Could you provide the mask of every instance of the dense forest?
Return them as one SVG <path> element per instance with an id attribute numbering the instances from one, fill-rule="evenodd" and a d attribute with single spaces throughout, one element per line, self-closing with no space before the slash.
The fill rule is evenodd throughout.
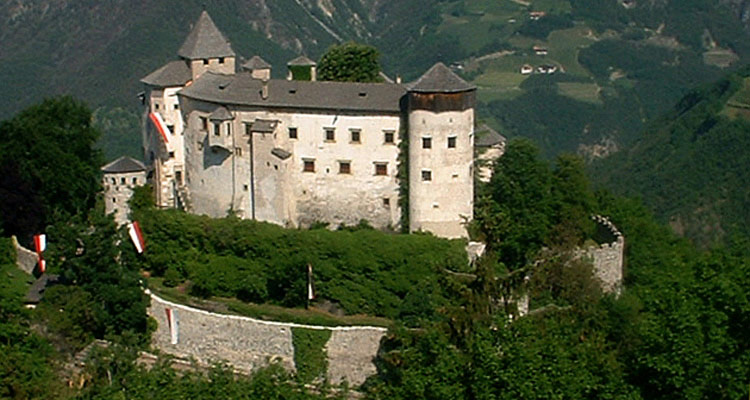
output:
<path id="1" fill-rule="evenodd" d="M 688 93 L 669 112 L 650 123 L 633 146 L 610 158 L 594 164 L 591 169 L 596 182 L 620 194 L 641 197 L 646 205 L 651 208 L 662 222 L 667 223 L 677 232 L 693 240 L 701 246 L 709 246 L 735 234 L 750 235 L 750 211 L 748 207 L 750 174 L 747 167 L 750 163 L 750 70 L 747 67 L 712 84 L 703 86 Z"/>
<path id="2" fill-rule="evenodd" d="M 332 232 L 326 229 L 294 230 L 229 217 L 215 220 L 154 208 L 146 189 L 133 198 L 134 215 L 142 221 L 148 250 L 138 257 L 123 228 L 117 228 L 96 201 L 97 181 L 63 196 L 30 190 L 17 195 L 46 211 L 36 225 L 25 225 L 23 213 L 3 211 L 0 245 L 0 353 L 0 397 L 65 399 L 164 398 L 347 398 L 350 388 L 331 387 L 324 381 L 312 380 L 305 367 L 292 375 L 275 364 L 248 377 L 236 376 L 221 364 L 208 371 L 174 371 L 167 360 L 150 367 L 134 362 L 139 350 L 148 349 L 154 324 L 147 318 L 144 286 L 166 292 L 183 287 L 185 296 L 252 305 L 282 306 L 303 311 L 305 263 L 314 265 L 320 304 L 339 314 L 372 313 L 390 328 L 376 361 L 379 371 L 357 390 L 370 399 L 483 399 L 614 398 L 735 399 L 749 396 L 750 341 L 745 331 L 750 319 L 750 239 L 740 231 L 729 234 L 722 243 L 709 250 L 699 249 L 658 222 L 642 202 L 591 189 L 582 158 L 563 154 L 550 163 L 529 140 L 512 140 L 494 168 L 493 180 L 477 189 L 477 212 L 471 235 L 487 242 L 487 254 L 469 266 L 459 241 L 448 241 L 421 234 L 410 235 L 372 231 L 366 223 Z M 0 138 L 12 148 L 22 148 L 26 137 L 14 133 L 34 115 L 41 141 L 67 133 L 90 132 L 78 138 L 82 146 L 61 146 L 61 156 L 84 171 L 102 163 L 93 147 L 98 131 L 89 126 L 91 111 L 69 98 L 50 99 L 0 124 Z M 619 296 L 603 293 L 587 261 L 571 256 L 570 250 L 596 238 L 589 215 L 608 215 L 626 237 L 626 280 Z M 6 235 L 17 234 L 25 244 L 40 226 L 49 236 L 49 272 L 60 274 L 61 283 L 48 289 L 36 310 L 22 308 L 22 299 L 32 279 L 14 266 L 14 252 Z M 21 172 L 21 165 L 41 165 L 47 153 L 8 151 L 2 159 L 5 170 L 15 174 L 19 187 L 37 188 L 47 175 Z M 92 352 L 83 370 L 72 367 L 70 357 L 96 339 L 108 339 L 110 346 Z M 526 294 L 532 310 L 523 317 L 509 300 Z M 730 96 L 719 88 L 733 85 L 731 77 L 724 86 L 697 92 Z M 297 338 L 315 344 L 326 338 L 301 334 Z M 699 104 L 685 100 L 680 107 L 685 111 Z"/>

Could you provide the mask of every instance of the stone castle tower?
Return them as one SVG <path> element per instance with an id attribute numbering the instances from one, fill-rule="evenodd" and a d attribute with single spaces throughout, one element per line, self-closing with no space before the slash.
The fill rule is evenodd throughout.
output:
<path id="1" fill-rule="evenodd" d="M 467 237 L 464 223 L 472 218 L 473 198 L 474 109 L 476 90 L 440 62 L 411 84 L 390 83 L 317 82 L 314 62 L 302 56 L 289 62 L 287 79 L 271 79 L 271 66 L 257 55 L 241 63 L 227 40 L 204 10 L 178 52 L 179 59 L 166 64 L 144 78 L 147 103 L 143 142 L 149 180 L 154 184 L 157 204 L 220 218 L 230 212 L 242 218 L 272 222 L 291 227 L 306 226 L 318 221 L 337 226 L 366 220 L 375 227 L 399 229 L 402 213 L 400 197 L 399 155 L 402 150 L 408 155 L 409 219 L 411 231 L 428 231 L 443 237 Z M 401 132 L 408 138 L 408 149 L 401 150 Z"/>
<path id="2" fill-rule="evenodd" d="M 476 88 L 463 80 L 441 63 L 437 63 L 420 78 L 409 86 L 408 93 L 409 171 L 409 218 L 411 231 L 423 230 L 445 237 L 466 237 L 464 222 L 471 220 L 473 215 L 474 112 Z"/>

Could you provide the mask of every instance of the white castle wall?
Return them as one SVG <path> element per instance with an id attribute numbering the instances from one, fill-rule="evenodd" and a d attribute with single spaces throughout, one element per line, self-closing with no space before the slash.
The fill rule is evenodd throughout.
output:
<path id="1" fill-rule="evenodd" d="M 128 220 L 128 215 L 130 211 L 128 202 L 132 196 L 134 188 L 146 184 L 146 175 L 145 171 L 136 171 L 138 172 L 118 173 L 104 173 L 103 178 L 104 198 L 106 214 L 114 214 L 115 223 L 119 225 L 125 224 Z"/>
<path id="2" fill-rule="evenodd" d="M 367 377 L 376 373 L 376 368 L 373 362 L 378 350 L 380 342 L 387 330 L 380 327 L 355 326 L 347 327 L 329 327 L 265 321 L 240 316 L 219 314 L 193 308 L 165 300 L 149 292 L 151 303 L 147 313 L 157 321 L 158 327 L 152 337 L 152 344 L 161 351 L 182 358 L 193 358 L 201 364 L 208 365 L 217 361 L 225 361 L 241 372 L 248 373 L 273 361 L 279 362 L 290 371 L 295 371 L 292 327 L 332 331 L 332 335 L 325 347 L 328 358 L 328 378 L 331 383 L 337 384 L 345 381 L 353 385 L 361 385 Z M 171 308 L 176 314 L 179 334 L 177 344 L 172 344 L 165 308 Z"/>
<path id="3" fill-rule="evenodd" d="M 461 218 L 471 219 L 473 215 L 473 144 L 474 110 L 472 108 L 462 111 L 446 111 L 437 113 L 424 110 L 412 110 L 409 114 L 409 205 L 410 231 L 422 230 L 431 232 L 438 236 L 450 238 L 466 237 L 467 233 Z M 430 137 L 432 144 L 430 149 L 422 148 L 423 137 Z M 456 136 L 456 148 L 447 148 L 448 137 Z M 422 180 L 423 171 L 431 171 L 431 181 Z"/>
<path id="4" fill-rule="evenodd" d="M 216 106 L 187 99 L 185 109 L 188 125 L 186 131 L 186 160 L 187 180 L 191 201 L 191 212 L 217 217 L 224 216 L 230 208 L 240 217 L 253 218 L 253 201 L 256 219 L 288 226 L 306 226 L 316 221 L 326 221 L 335 226 L 342 224 L 352 225 L 364 218 L 377 227 L 397 226 L 400 218 L 397 175 L 399 115 L 365 115 L 353 113 L 317 113 L 238 110 L 233 111 L 235 119 L 230 122 L 232 134 L 226 141 L 231 150 L 211 149 L 204 139 L 210 133 L 201 129 L 200 117 L 206 118 Z M 245 127 L 257 119 L 278 121 L 273 133 L 252 133 L 252 144 Z M 284 160 L 270 153 L 275 147 L 291 153 L 291 157 Z M 388 175 L 380 176 L 375 173 L 375 163 L 386 163 Z M 314 162 L 315 172 L 303 172 L 303 165 L 306 160 Z M 350 173 L 339 173 L 339 162 L 350 162 Z M 326 140 L 325 128 L 334 128 L 335 141 Z M 384 143 L 385 131 L 394 133 L 395 143 Z M 297 128 L 297 139 L 289 139 L 289 128 Z M 360 142 L 351 141 L 353 130 L 359 131 Z"/>

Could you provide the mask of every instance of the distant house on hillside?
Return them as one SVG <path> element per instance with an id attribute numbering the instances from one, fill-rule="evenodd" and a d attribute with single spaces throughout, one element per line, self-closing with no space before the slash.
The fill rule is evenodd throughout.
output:
<path id="1" fill-rule="evenodd" d="M 529 64 L 525 64 L 521 67 L 520 72 L 523 75 L 528 75 L 532 73 L 534 69 L 532 65 Z"/>
<path id="2" fill-rule="evenodd" d="M 536 55 L 542 56 L 546 56 L 548 53 L 548 49 L 545 47 L 537 45 L 535 45 L 534 47 L 533 45 L 533 50 Z"/>
<path id="3" fill-rule="evenodd" d="M 537 72 L 541 74 L 553 74 L 558 71 L 558 67 L 554 65 L 548 64 L 544 64 L 546 65 L 541 65 L 537 67 Z"/>
<path id="4" fill-rule="evenodd" d="M 539 20 L 544 17 L 546 16 L 546 12 L 542 11 L 532 11 L 530 12 L 529 13 L 529 19 L 535 21 Z"/>

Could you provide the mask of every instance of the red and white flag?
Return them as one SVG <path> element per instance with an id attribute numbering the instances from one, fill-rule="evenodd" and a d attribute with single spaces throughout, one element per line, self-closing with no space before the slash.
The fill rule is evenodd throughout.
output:
<path id="1" fill-rule="evenodd" d="M 46 249 L 46 234 L 39 234 L 34 236 L 34 243 L 36 252 L 38 256 L 38 261 L 39 269 L 42 274 L 46 271 L 46 262 L 43 257 L 43 253 Z"/>
<path id="2" fill-rule="evenodd" d="M 136 249 L 139 254 L 143 253 L 145 248 L 145 244 L 141 230 L 137 221 L 132 221 L 134 222 L 128 224 L 128 229 L 129 235 Z"/>
<path id="3" fill-rule="evenodd" d="M 313 276 L 311 263 L 307 265 L 308 285 L 308 300 L 313 300 L 315 297 L 315 291 L 313 281 Z"/>
<path id="4" fill-rule="evenodd" d="M 178 332 L 177 315 L 176 311 L 170 308 L 165 308 L 167 322 L 170 334 L 170 344 L 178 344 Z"/>
<path id="5" fill-rule="evenodd" d="M 169 141 L 167 133 L 168 128 L 165 122 L 160 114 L 152 111 L 149 115 L 149 118 L 155 126 L 161 135 L 164 141 L 165 145 L 169 145 Z"/>

